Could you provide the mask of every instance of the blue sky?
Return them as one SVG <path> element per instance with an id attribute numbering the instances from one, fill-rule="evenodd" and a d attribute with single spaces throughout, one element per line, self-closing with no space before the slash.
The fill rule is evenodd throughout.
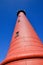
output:
<path id="1" fill-rule="evenodd" d="M 22 9 L 26 11 L 27 17 L 30 21 L 30 22 L 34 28 L 40 38 L 43 44 L 43 0 L 0 0 L 0 62 L 2 62 L 2 61 L 5 57 L 7 53 L 9 46 L 12 35 L 16 22 L 17 18 L 17 15 L 16 14 L 18 10 Z"/>

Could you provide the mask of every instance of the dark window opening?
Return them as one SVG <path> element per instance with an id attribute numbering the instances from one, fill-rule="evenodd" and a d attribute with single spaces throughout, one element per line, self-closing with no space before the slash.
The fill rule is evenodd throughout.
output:
<path id="1" fill-rule="evenodd" d="M 20 22 L 20 20 L 17 21 Z"/>
<path id="2" fill-rule="evenodd" d="M 16 37 L 20 36 L 19 35 L 19 31 L 16 32 Z"/>
<path id="3" fill-rule="evenodd" d="M 22 17 L 20 15 L 17 17 Z"/>

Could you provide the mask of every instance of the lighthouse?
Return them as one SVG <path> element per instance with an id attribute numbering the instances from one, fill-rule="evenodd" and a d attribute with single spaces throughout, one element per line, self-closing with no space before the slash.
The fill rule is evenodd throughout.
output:
<path id="1" fill-rule="evenodd" d="M 6 56 L 6 57 L 1 64 L 2 65 L 43 65 L 43 47 L 42 43 L 39 38 L 37 34 L 34 29 L 30 23 L 31 22 L 27 19 L 25 11 L 21 10 L 20 9 L 17 13 L 17 19 L 14 31 L 12 37 L 9 48 L 8 52 Z"/>

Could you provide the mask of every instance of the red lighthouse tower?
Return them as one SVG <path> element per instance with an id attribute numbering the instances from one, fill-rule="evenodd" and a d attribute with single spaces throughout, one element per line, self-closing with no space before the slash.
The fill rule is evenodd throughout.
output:
<path id="1" fill-rule="evenodd" d="M 10 45 L 8 52 L 8 53 L 5 59 L 1 64 L 2 65 L 43 65 L 43 46 L 35 31 L 34 30 L 29 21 L 26 17 L 26 13 L 24 11 L 20 10 L 20 12 L 19 10 L 17 14 L 18 18 L 16 24 L 15 29 L 13 33 L 12 39 Z"/>

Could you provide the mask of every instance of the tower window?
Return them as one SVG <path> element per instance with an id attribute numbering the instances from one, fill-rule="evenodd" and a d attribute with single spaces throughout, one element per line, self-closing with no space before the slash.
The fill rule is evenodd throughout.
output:
<path id="1" fill-rule="evenodd" d="M 17 21 L 20 22 L 20 20 Z"/>
<path id="2" fill-rule="evenodd" d="M 19 31 L 16 32 L 16 37 L 20 36 L 19 35 Z"/>

